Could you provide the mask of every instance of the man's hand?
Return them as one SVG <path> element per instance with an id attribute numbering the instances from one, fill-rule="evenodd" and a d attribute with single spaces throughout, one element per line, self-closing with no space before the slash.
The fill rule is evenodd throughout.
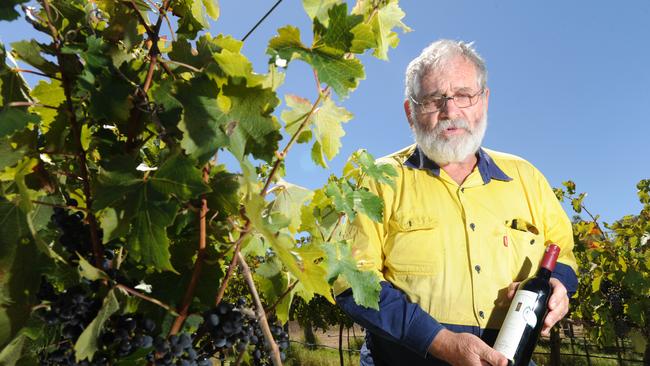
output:
<path id="1" fill-rule="evenodd" d="M 551 278 L 550 282 L 552 290 L 551 296 L 549 300 L 548 307 L 549 311 L 545 319 L 543 328 L 542 329 L 542 334 L 549 337 L 551 328 L 567 314 L 569 309 L 569 300 L 565 286 L 556 278 Z"/>
<path id="2" fill-rule="evenodd" d="M 544 321 L 542 332 L 543 336 L 549 336 L 551 328 L 568 313 L 569 307 L 569 300 L 565 286 L 556 278 L 550 278 L 551 294 L 548 305 L 548 313 Z M 509 286 L 507 295 L 509 299 L 513 298 L 519 284 L 519 282 L 514 282 Z"/>
<path id="3" fill-rule="evenodd" d="M 506 366 L 508 362 L 505 356 L 490 347 L 479 338 L 472 334 L 466 333 L 456 333 L 443 329 L 438 333 L 429 347 L 429 353 L 435 357 L 441 359 L 454 366 L 460 365 L 461 366 L 469 365 L 474 366 L 486 365 L 499 366 Z"/>

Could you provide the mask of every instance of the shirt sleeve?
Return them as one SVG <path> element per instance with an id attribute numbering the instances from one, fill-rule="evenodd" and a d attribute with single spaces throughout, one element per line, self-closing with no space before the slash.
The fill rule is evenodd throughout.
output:
<path id="1" fill-rule="evenodd" d="M 556 267 L 551 276 L 553 278 L 557 279 L 564 285 L 567 290 L 567 294 L 570 299 L 577 291 L 578 281 L 577 276 L 573 269 L 569 266 L 565 264 L 561 263 L 557 263 Z"/>
<path id="2" fill-rule="evenodd" d="M 364 307 L 356 304 L 353 298 L 352 291 L 348 289 L 336 297 L 337 303 L 353 320 L 375 335 L 403 345 L 420 355 L 426 357 L 430 344 L 443 326 L 422 309 L 419 305 L 409 302 L 404 293 L 387 282 L 382 280 L 379 305 L 379 310 Z"/>

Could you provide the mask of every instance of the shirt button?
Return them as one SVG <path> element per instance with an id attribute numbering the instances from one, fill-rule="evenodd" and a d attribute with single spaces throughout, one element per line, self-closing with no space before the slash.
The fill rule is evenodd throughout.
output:
<path id="1" fill-rule="evenodd" d="M 474 231 L 476 226 L 474 223 L 470 223 L 469 227 L 470 227 L 472 231 Z"/>
<path id="2" fill-rule="evenodd" d="M 475 269 L 477 273 L 480 273 L 481 269 L 480 265 L 475 265 L 474 269 Z"/>
<path id="3" fill-rule="evenodd" d="M 462 188 L 460 189 L 461 193 L 464 193 L 465 189 L 466 188 Z"/>
<path id="4" fill-rule="evenodd" d="M 531 239 L 530 244 L 533 245 L 534 245 L 535 241 L 535 239 Z"/>
<path id="5" fill-rule="evenodd" d="M 483 319 L 485 315 L 483 311 L 479 311 L 479 316 Z"/>

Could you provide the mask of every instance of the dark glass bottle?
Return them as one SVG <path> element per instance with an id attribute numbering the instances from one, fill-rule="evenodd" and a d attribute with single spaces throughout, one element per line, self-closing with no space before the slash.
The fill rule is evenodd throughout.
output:
<path id="1" fill-rule="evenodd" d="M 561 249 L 555 244 L 550 244 L 546 249 L 536 274 L 520 283 L 510 306 L 508 312 L 493 347 L 509 359 L 509 365 L 518 366 L 527 366 L 530 361 L 542 328 L 548 310 L 547 306 L 551 293 L 550 279 Z"/>

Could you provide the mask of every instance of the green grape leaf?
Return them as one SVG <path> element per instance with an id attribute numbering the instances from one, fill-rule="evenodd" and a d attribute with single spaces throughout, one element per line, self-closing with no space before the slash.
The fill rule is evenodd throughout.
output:
<path id="1" fill-rule="evenodd" d="M 332 6 L 328 11 L 329 24 L 326 29 L 319 20 L 315 22 L 315 31 L 316 35 L 321 37 L 312 48 L 316 49 L 324 45 L 330 48 L 330 52 L 340 53 L 343 54 L 351 48 L 354 37 L 352 29 L 363 21 L 363 16 L 359 15 L 347 15 L 347 4 L 343 3 Z"/>
<path id="2" fill-rule="evenodd" d="M 103 119 L 109 122 L 127 122 L 130 112 L 133 106 L 133 102 L 131 98 L 133 87 L 121 78 L 116 78 L 110 73 L 102 73 L 101 77 L 98 79 L 99 87 L 92 89 L 90 100 L 90 112 L 98 119 Z"/>
<path id="3" fill-rule="evenodd" d="M 334 300 L 331 294 L 330 287 L 327 281 L 327 271 L 324 267 L 322 261 L 326 254 L 322 248 L 314 244 L 303 245 L 299 248 L 294 248 L 291 253 L 297 261 L 301 276 L 297 276 L 300 281 L 296 287 L 297 293 L 308 302 L 313 298 L 313 294 L 319 294 L 323 296 L 334 305 Z"/>
<path id="4" fill-rule="evenodd" d="M 104 299 L 103 304 L 97 315 L 85 329 L 79 337 L 74 347 L 77 362 L 86 359 L 92 360 L 93 356 L 99 348 L 98 339 L 105 323 L 113 314 L 119 310 L 119 303 L 115 295 L 114 290 L 110 290 Z"/>
<path id="5" fill-rule="evenodd" d="M 49 126 L 54 120 L 58 112 L 57 108 L 64 102 L 65 98 L 64 91 L 60 81 L 53 79 L 49 82 L 41 80 L 31 92 L 31 97 L 44 106 L 35 106 L 31 109 L 40 115 L 41 119 L 40 127 L 43 132 L 47 132 Z"/>
<path id="6" fill-rule="evenodd" d="M 149 180 L 154 188 L 160 192 L 166 194 L 172 194 L 184 200 L 195 198 L 202 194 L 210 191 L 210 188 L 203 182 L 201 170 L 195 167 L 193 161 L 181 153 L 176 152 L 163 162 L 153 177 Z"/>
<path id="7" fill-rule="evenodd" d="M 325 276 L 327 271 L 320 265 L 314 262 L 319 258 L 323 258 L 324 254 L 321 249 L 310 246 L 295 247 L 293 238 L 285 233 L 280 231 L 273 231 L 265 219 L 263 212 L 266 206 L 264 199 L 258 194 L 251 194 L 244 204 L 246 209 L 246 213 L 253 226 L 270 244 L 273 250 L 281 261 L 293 275 L 297 277 L 300 282 L 299 286 L 301 290 L 302 297 L 308 300 L 316 293 L 324 296 L 333 302 Z"/>
<path id="8" fill-rule="evenodd" d="M 97 183 L 94 187 L 93 197 L 95 197 L 93 208 L 98 211 L 108 207 L 120 207 L 120 202 L 124 199 L 126 195 L 139 187 L 144 181 L 136 175 L 136 165 L 132 158 L 119 155 L 115 157 L 114 164 L 102 169 L 97 179 Z"/>
<path id="9" fill-rule="evenodd" d="M 91 281 L 109 279 L 109 276 L 103 271 L 95 267 L 90 263 L 82 256 L 77 253 L 79 260 L 79 272 L 82 277 L 87 279 Z"/>
<path id="10" fill-rule="evenodd" d="M 304 204 L 312 198 L 313 192 L 305 188 L 281 180 L 274 188 L 273 191 L 276 196 L 272 206 L 272 212 L 277 212 L 288 218 L 289 220 L 288 228 L 291 233 L 296 234 L 301 224 L 301 210 Z"/>
<path id="11" fill-rule="evenodd" d="M 0 260 L 1 260 L 11 254 L 16 246 L 23 241 L 28 239 L 30 234 L 25 215 L 18 206 L 2 197 L 0 200 Z M 2 274 L 0 274 L 0 282 L 2 282 Z"/>
<path id="12" fill-rule="evenodd" d="M 11 142 L 9 138 L 0 138 L 0 171 L 2 171 L 6 168 L 10 166 L 14 165 L 24 157 L 27 150 L 27 146 L 23 145 L 19 145 L 14 149 Z"/>
<path id="13" fill-rule="evenodd" d="M 392 30 L 399 27 L 404 32 L 409 32 L 412 30 L 401 21 L 405 15 L 399 5 L 397 0 L 390 0 L 376 8 L 373 2 L 369 0 L 359 0 L 352 12 L 354 14 L 366 14 L 371 17 L 370 24 L 375 35 L 377 46 L 372 54 L 378 58 L 384 60 L 388 59 L 387 55 L 389 47 L 395 48 L 399 42 L 398 34 Z M 376 14 L 370 15 L 375 12 L 376 10 Z"/>
<path id="14" fill-rule="evenodd" d="M 44 46 L 40 44 L 35 40 L 31 40 L 29 41 L 22 41 L 11 43 L 12 50 L 12 54 L 17 58 L 32 66 L 46 74 L 54 76 L 60 71 L 57 65 L 45 59 L 41 54 L 43 51 Z"/>
<path id="15" fill-rule="evenodd" d="M 266 301 L 270 304 L 276 303 L 281 295 L 286 291 L 289 285 L 289 274 L 282 271 L 282 265 L 277 260 L 271 260 L 262 264 L 256 269 L 254 277 L 259 286 L 258 290 L 264 294 Z M 281 323 L 285 323 L 289 318 L 289 306 L 291 301 L 292 295 L 291 293 L 280 300 L 275 309 L 275 313 Z"/>
<path id="16" fill-rule="evenodd" d="M 303 0 L 302 2 L 305 11 L 310 18 L 311 19 L 317 19 L 318 21 L 326 26 L 329 24 L 328 10 L 333 6 L 341 3 L 341 0 Z"/>
<path id="17" fill-rule="evenodd" d="M 0 4 L 0 21 L 4 20 L 9 21 L 14 20 L 21 15 L 15 10 L 15 6 L 25 3 L 29 2 L 29 0 L 3 0 Z"/>
<path id="18" fill-rule="evenodd" d="M 360 23 L 355 26 L 351 31 L 354 37 L 351 43 L 350 52 L 360 54 L 364 53 L 368 49 L 377 48 L 377 42 L 371 26 L 370 24 L 364 23 Z"/>
<path id="19" fill-rule="evenodd" d="M 327 262 L 328 272 L 327 277 L 329 282 L 333 283 L 338 277 L 342 277 L 352 289 L 353 298 L 358 305 L 378 310 L 379 294 L 381 289 L 379 277 L 373 271 L 362 271 L 357 268 L 356 261 L 353 259 L 351 245 L 345 242 L 328 243 L 323 246 L 327 254 Z"/>
<path id="20" fill-rule="evenodd" d="M 227 146 L 228 138 L 222 126 L 227 122 L 223 113 L 217 105 L 217 97 L 219 90 L 214 82 L 204 77 L 193 78 L 188 84 L 178 85 L 176 97 L 184 107 L 181 121 L 177 127 L 184 133 L 180 144 L 186 152 L 193 158 L 198 159 L 200 163 L 205 162 L 215 154 L 218 148 Z"/>
<path id="21" fill-rule="evenodd" d="M 287 94 L 285 97 L 285 102 L 288 108 L 281 113 L 281 118 L 285 124 L 285 130 L 288 135 L 294 135 L 298 130 L 300 126 L 308 115 L 312 108 L 312 104 L 308 100 L 295 95 Z M 308 131 L 311 123 L 313 123 L 313 118 L 310 118 L 310 120 L 303 130 L 301 136 Z"/>
<path id="22" fill-rule="evenodd" d="M 340 185 L 332 181 L 326 186 L 326 194 L 332 198 L 334 205 L 338 211 L 346 214 L 350 220 L 355 218 L 357 212 L 363 213 L 376 222 L 381 222 L 383 215 L 383 201 L 377 196 L 363 187 L 357 190 L 353 190 L 346 182 L 342 182 Z"/>
<path id="23" fill-rule="evenodd" d="M 245 78 L 247 86 L 251 87 L 262 84 L 265 80 L 265 76 L 256 74 L 253 71 L 253 67 L 250 61 L 238 51 L 234 52 L 224 48 L 219 53 L 213 53 L 213 59 L 216 61 L 220 68 L 227 76 Z"/>
<path id="24" fill-rule="evenodd" d="M 206 13 L 212 20 L 217 21 L 220 15 L 220 8 L 217 0 L 202 0 L 203 6 L 205 7 L 205 11 Z"/>
<path id="25" fill-rule="evenodd" d="M 29 318 L 41 278 L 41 274 L 51 270 L 51 261 L 46 259 L 37 248 L 32 240 L 24 237 L 20 240 L 12 243 L 7 247 L 3 247 L 0 259 L 0 301 L 0 345 L 5 344 L 25 325 Z M 17 223 L 23 227 L 7 227 L 7 229 L 20 230 L 26 237 L 28 229 L 24 221 L 18 223 L 15 215 L 24 215 L 16 206 L 9 214 L 14 217 L 10 222 L 1 215 L 3 225 Z M 0 211 L 6 211 L 5 203 L 0 201 Z"/>
<path id="26" fill-rule="evenodd" d="M 317 70 L 320 81 L 325 83 L 331 87 L 340 97 L 346 97 L 349 93 L 357 87 L 360 80 L 365 78 L 365 74 L 363 66 L 359 60 L 355 58 L 336 58 L 321 52 L 315 51 L 308 61 Z"/>
<path id="27" fill-rule="evenodd" d="M 28 96 L 29 88 L 23 77 L 17 72 L 10 69 L 6 63 L 7 55 L 11 60 L 11 56 L 6 54 L 3 44 L 0 41 L 0 106 L 4 107 L 8 107 L 8 104 L 12 102 L 22 102 L 29 101 Z"/>
<path id="28" fill-rule="evenodd" d="M 311 155 L 312 160 L 318 165 L 324 168 L 328 168 L 328 166 L 325 160 L 322 147 L 319 141 L 315 141 L 314 145 L 312 146 Z"/>
<path id="29" fill-rule="evenodd" d="M 199 31 L 209 27 L 209 23 L 205 14 L 202 0 L 173 0 L 171 7 L 173 14 L 178 17 L 178 28 L 176 33 L 189 39 L 194 39 Z"/>
<path id="30" fill-rule="evenodd" d="M 286 75 L 284 72 L 279 71 L 275 64 L 269 64 L 269 72 L 262 83 L 262 87 L 266 89 L 270 89 L 276 91 L 284 82 Z"/>
<path id="31" fill-rule="evenodd" d="M 342 97 L 347 96 L 349 92 L 357 87 L 359 80 L 364 78 L 365 74 L 363 66 L 359 60 L 355 58 L 346 58 L 344 54 L 340 52 L 331 53 L 332 48 L 320 49 L 316 48 L 312 50 L 306 47 L 300 40 L 300 33 L 298 29 L 292 26 L 288 26 L 278 29 L 278 35 L 271 39 L 268 46 L 267 53 L 275 58 L 279 58 L 290 61 L 296 57 L 310 64 L 316 71 L 320 81 L 332 87 L 337 94 Z"/>
<path id="32" fill-rule="evenodd" d="M 343 107 L 339 107 L 330 99 L 326 99 L 314 115 L 314 133 L 322 148 L 323 154 L 330 160 L 334 158 L 339 152 L 341 145 L 341 138 L 346 134 L 341 125 L 346 122 L 352 119 L 353 115 Z"/>
<path id="33" fill-rule="evenodd" d="M 23 355 L 23 349 L 25 344 L 28 339 L 26 335 L 21 333 L 12 340 L 4 348 L 0 353 L 0 365 L 7 366 L 14 366 L 20 360 Z"/>
<path id="34" fill-rule="evenodd" d="M 21 109 L 8 107 L 0 110 L 0 137 L 11 136 L 14 132 L 25 129 L 30 123 L 36 124 L 41 120 L 37 115 L 26 112 Z"/>
<path id="35" fill-rule="evenodd" d="M 233 85 L 229 84 L 224 86 L 223 91 L 224 96 L 230 99 L 231 107 L 225 117 L 230 121 L 236 121 L 235 131 L 242 134 L 246 139 L 246 145 L 245 152 L 252 154 L 254 158 L 262 159 L 268 162 L 273 160 L 275 152 L 278 148 L 278 143 L 282 136 L 279 132 L 280 125 L 272 113 L 280 101 L 271 89 L 265 89 L 260 86 L 250 87 L 243 85 Z"/>
<path id="36" fill-rule="evenodd" d="M 127 238 L 127 243 L 132 259 L 153 267 L 158 270 L 175 271 L 170 261 L 169 240 L 165 229 L 173 223 L 178 207 L 177 203 L 165 199 L 160 193 L 156 193 L 154 188 L 147 184 L 141 184 L 137 189 L 129 193 L 126 198 L 127 208 L 127 216 L 131 222 L 131 229 Z"/>
<path id="37" fill-rule="evenodd" d="M 181 144 L 187 153 L 196 158 L 202 163 L 214 155 L 219 147 L 227 146 L 228 140 L 228 135 L 232 135 L 231 148 L 238 159 L 242 159 L 244 153 L 251 153 L 254 157 L 270 161 L 273 157 L 281 136 L 278 131 L 280 125 L 271 113 L 279 101 L 273 91 L 259 86 L 253 87 L 248 87 L 244 85 L 225 85 L 219 97 L 227 101 L 220 105 L 217 99 L 218 90 L 215 83 L 205 78 L 194 78 L 190 85 L 179 86 L 177 97 L 184 106 L 183 117 L 179 127 L 184 133 Z M 221 109 L 224 103 L 228 103 L 229 109 L 225 111 Z M 245 145 L 242 150 L 242 141 Z"/>
<path id="38" fill-rule="evenodd" d="M 393 178 L 398 175 L 396 168 L 389 164 L 377 164 L 372 155 L 365 150 L 361 149 L 354 153 L 352 158 L 359 166 L 362 173 L 378 182 L 378 183 L 390 185 L 395 190 L 395 183 Z"/>

